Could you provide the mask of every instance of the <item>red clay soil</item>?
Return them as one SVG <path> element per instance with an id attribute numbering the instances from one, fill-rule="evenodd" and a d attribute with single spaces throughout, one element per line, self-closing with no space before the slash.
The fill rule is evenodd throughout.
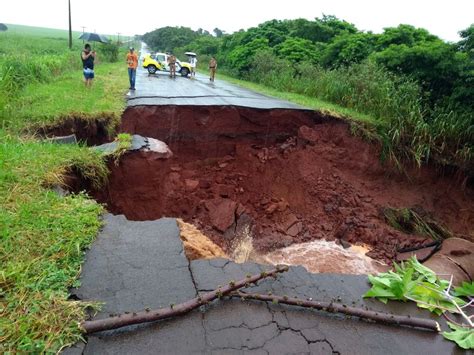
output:
<path id="1" fill-rule="evenodd" d="M 107 188 L 91 192 L 100 202 L 105 202 L 112 213 L 120 213 L 133 220 L 152 220 L 163 216 L 178 217 L 194 224 L 226 250 L 230 249 L 235 239 L 249 233 L 253 238 L 255 250 L 265 252 L 292 244 L 323 238 L 330 240 L 337 239 L 351 243 L 363 242 L 374 248 L 368 256 L 385 261 L 394 258 L 397 249 L 419 245 L 432 241 L 423 237 L 406 235 L 388 226 L 380 212 L 383 207 L 421 207 L 457 235 L 470 240 L 474 240 L 474 200 L 472 190 L 463 190 L 448 177 L 439 177 L 434 170 L 423 169 L 411 181 L 380 164 L 378 147 L 351 135 L 347 124 L 302 111 L 266 111 L 232 109 L 229 125 L 224 124 L 226 108 L 219 108 L 217 120 L 208 107 L 208 118 L 186 118 L 192 108 L 172 127 L 167 119 L 150 122 L 154 108 L 128 109 L 121 129 L 161 139 L 170 144 L 174 156 L 167 160 L 156 159 L 152 154 L 139 152 L 125 154 L 118 166 L 110 165 L 112 171 Z M 142 118 L 148 112 L 150 118 Z"/>

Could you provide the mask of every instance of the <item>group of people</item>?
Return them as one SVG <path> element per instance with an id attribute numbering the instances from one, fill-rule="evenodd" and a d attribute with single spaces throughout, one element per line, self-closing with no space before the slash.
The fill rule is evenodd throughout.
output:
<path id="1" fill-rule="evenodd" d="M 83 65 L 83 73 L 86 87 L 91 87 L 94 76 L 94 63 L 96 56 L 96 52 L 92 50 L 90 44 L 86 44 L 81 54 L 81 57 Z M 132 46 L 127 54 L 126 59 L 128 67 L 128 71 L 130 87 L 128 88 L 131 90 L 135 90 L 136 71 L 138 66 L 138 57 Z M 176 78 L 176 66 L 177 58 L 171 53 L 168 57 L 168 64 L 171 78 Z M 214 83 L 217 67 L 217 62 L 214 56 L 209 60 L 210 81 Z M 191 69 L 192 67 L 191 77 L 195 77 L 195 71 L 197 64 L 197 58 L 193 55 L 190 59 Z"/>

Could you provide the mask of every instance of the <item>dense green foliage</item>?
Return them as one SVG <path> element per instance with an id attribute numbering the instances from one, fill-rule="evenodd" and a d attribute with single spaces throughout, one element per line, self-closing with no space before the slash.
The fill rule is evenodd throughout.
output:
<path id="1" fill-rule="evenodd" d="M 199 33 L 194 31 L 189 28 L 183 27 L 176 28 L 172 27 L 164 27 L 151 32 L 147 33 L 143 36 L 143 40 L 151 45 L 155 50 L 162 51 L 170 51 L 174 50 L 174 48 L 182 46 L 191 42 L 199 37 Z"/>
<path id="2" fill-rule="evenodd" d="M 408 25 L 385 29 L 381 34 L 360 31 L 354 25 L 330 15 L 310 21 L 303 19 L 265 22 L 257 27 L 227 35 L 220 31 L 218 37 L 202 31 L 196 32 L 188 28 L 161 28 L 144 35 L 143 39 L 154 49 L 174 50 L 179 56 L 189 50 L 198 53 L 201 67 L 205 67 L 210 55 L 216 55 L 220 70 L 238 78 L 249 80 L 286 92 L 296 93 L 329 101 L 372 116 L 379 129 L 379 136 L 385 147 L 384 154 L 396 159 L 406 159 L 420 163 L 431 161 L 442 164 L 454 164 L 472 172 L 474 167 L 474 25 L 460 32 L 462 39 L 459 43 L 447 43 L 425 30 Z"/>

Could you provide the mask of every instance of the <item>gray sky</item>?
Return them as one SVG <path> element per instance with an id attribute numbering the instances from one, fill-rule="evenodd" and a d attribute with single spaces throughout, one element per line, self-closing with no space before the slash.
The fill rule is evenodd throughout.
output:
<path id="1" fill-rule="evenodd" d="M 432 33 L 448 41 L 460 40 L 457 32 L 468 27 L 474 20 L 474 0 L 314 0 L 242 0 L 226 1 L 222 0 L 204 1 L 179 0 L 170 1 L 142 0 L 138 1 L 112 0 L 71 0 L 73 29 L 82 31 L 81 26 L 86 26 L 86 31 L 96 31 L 100 33 L 113 34 L 120 32 L 128 35 L 141 34 L 163 26 L 185 26 L 195 29 L 202 28 L 210 31 L 217 27 L 229 33 L 241 29 L 246 29 L 270 19 L 291 19 L 300 18 L 313 19 L 323 14 L 334 15 L 356 25 L 359 29 L 379 33 L 385 27 L 392 27 L 404 23 L 428 29 Z M 12 1 L 2 0 L 0 22 L 67 29 L 67 0 L 22 0 Z"/>

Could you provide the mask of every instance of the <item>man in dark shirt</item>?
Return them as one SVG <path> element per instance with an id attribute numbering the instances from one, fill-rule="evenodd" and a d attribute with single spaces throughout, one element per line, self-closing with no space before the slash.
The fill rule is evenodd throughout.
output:
<path id="1" fill-rule="evenodd" d="M 96 52 L 95 51 L 91 51 L 91 47 L 90 44 L 86 44 L 81 54 L 81 57 L 83 65 L 83 73 L 85 81 L 85 86 L 87 87 L 91 87 L 92 85 L 92 81 L 94 78 L 94 61 L 96 56 Z"/>

